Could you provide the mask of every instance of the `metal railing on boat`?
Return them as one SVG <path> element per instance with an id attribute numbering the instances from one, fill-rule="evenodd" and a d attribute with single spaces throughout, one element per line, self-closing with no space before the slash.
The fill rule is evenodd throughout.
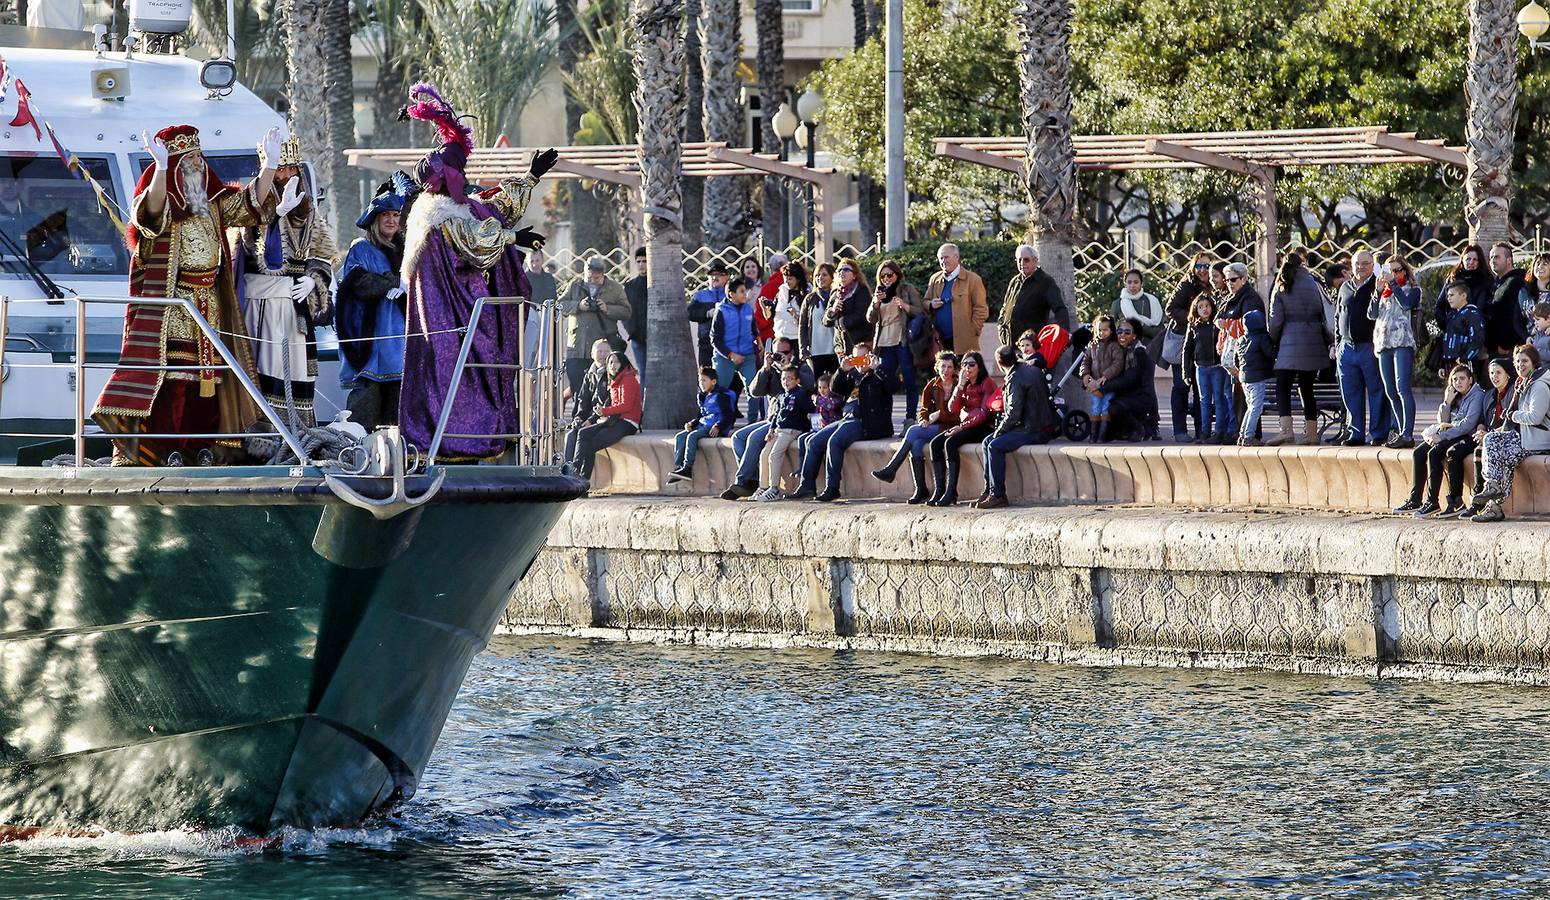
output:
<path id="1" fill-rule="evenodd" d="M 511 447 L 500 462 L 531 466 L 556 466 L 562 462 L 561 423 L 561 321 L 557 301 L 534 302 L 522 297 L 493 297 L 477 299 L 468 325 L 447 331 L 464 335 L 431 444 L 422 457 L 427 468 L 435 463 L 446 437 L 511 441 Z M 273 430 L 232 433 L 118 433 L 101 430 L 90 436 L 118 439 L 154 439 L 243 440 L 251 438 L 280 439 L 299 462 L 314 464 L 301 440 L 234 357 L 223 336 L 264 344 L 265 339 L 216 330 L 192 302 L 181 298 L 115 298 L 78 296 L 71 298 L 75 313 L 74 346 L 70 362 L 30 363 L 5 361 L 6 369 L 71 369 L 75 380 L 72 440 L 76 468 L 86 464 L 88 370 L 125 370 L 170 372 L 215 370 L 229 373 L 253 401 Z M 86 311 L 88 304 L 119 305 L 128 304 L 180 308 L 221 356 L 222 364 L 209 366 L 96 363 L 86 361 Z M 513 372 L 517 419 L 515 431 L 489 434 L 447 432 L 454 401 L 469 370 L 492 370 Z M 517 306 L 515 363 L 471 360 L 475 336 L 488 308 Z M 9 345 L 11 304 L 47 304 L 56 308 L 61 301 L 48 299 L 23 299 L 0 296 L 0 349 Z M 59 441 L 63 433 L 0 431 L 0 437 Z M 530 329 L 538 329 L 535 352 L 525 352 Z M 392 337 L 349 339 L 360 342 L 396 340 Z M 7 379 L 0 378 L 0 412 Z M 410 334 L 407 339 L 429 339 L 431 334 Z M 46 352 L 34 338 L 31 350 Z"/>

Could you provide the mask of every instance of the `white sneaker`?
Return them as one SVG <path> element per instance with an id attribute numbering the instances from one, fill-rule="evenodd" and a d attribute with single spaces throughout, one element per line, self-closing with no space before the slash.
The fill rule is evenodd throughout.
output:
<path id="1" fill-rule="evenodd" d="M 784 499 L 784 495 L 777 489 L 773 488 L 768 488 L 761 492 L 755 499 L 766 502 L 779 501 Z"/>

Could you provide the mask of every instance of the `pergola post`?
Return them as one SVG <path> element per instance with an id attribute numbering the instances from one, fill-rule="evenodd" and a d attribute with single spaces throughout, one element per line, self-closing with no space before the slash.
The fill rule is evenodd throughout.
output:
<path id="1" fill-rule="evenodd" d="M 1254 166 L 1251 175 L 1256 183 L 1256 211 L 1260 226 L 1260 231 L 1256 239 L 1254 265 L 1257 290 L 1268 305 L 1275 276 L 1278 251 L 1277 171 L 1274 167 Z"/>
<path id="2" fill-rule="evenodd" d="M 812 180 L 815 225 L 814 245 L 811 249 L 815 264 L 832 262 L 833 226 L 833 199 L 834 178 L 830 176 L 823 176 Z"/>

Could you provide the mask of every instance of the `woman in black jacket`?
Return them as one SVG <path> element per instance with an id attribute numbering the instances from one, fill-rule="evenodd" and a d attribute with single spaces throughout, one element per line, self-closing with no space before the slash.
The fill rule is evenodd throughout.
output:
<path id="1" fill-rule="evenodd" d="M 839 367 L 839 345 L 842 339 L 834 327 L 827 321 L 827 311 L 834 293 L 835 265 L 825 262 L 815 268 L 813 287 L 802 300 L 799 311 L 799 354 L 810 366 L 815 377 L 836 372 Z"/>
<path id="2" fill-rule="evenodd" d="M 1189 317 L 1195 298 L 1211 292 L 1211 255 L 1206 253 L 1198 253 L 1189 272 L 1168 301 L 1165 319 L 1166 332 L 1159 347 L 1160 359 L 1164 343 L 1181 341 L 1187 329 Z M 1193 418 L 1198 434 L 1200 423 L 1200 408 L 1198 399 L 1187 383 L 1181 359 L 1177 361 L 1161 359 L 1162 363 L 1172 367 L 1173 373 L 1171 408 L 1174 441 L 1183 442 L 1188 440 L 1188 419 Z"/>
<path id="3" fill-rule="evenodd" d="M 1124 435 L 1129 427 L 1134 426 L 1140 439 L 1148 439 L 1156 431 L 1158 419 L 1158 405 L 1153 382 L 1155 367 L 1144 346 L 1138 340 L 1140 326 L 1138 322 L 1127 320 L 1118 324 L 1116 331 L 1117 339 L 1126 353 L 1126 365 L 1120 376 L 1107 383 L 1106 390 L 1112 391 L 1110 411 L 1112 421 L 1111 436 Z"/>
<path id="4" fill-rule="evenodd" d="M 841 356 L 854 355 L 854 348 L 862 343 L 866 343 L 869 353 L 875 336 L 875 327 L 866 319 L 871 300 L 871 293 L 858 262 L 849 257 L 841 259 L 837 270 L 839 282 L 831 297 L 824 321 L 835 329 L 837 353 Z"/>

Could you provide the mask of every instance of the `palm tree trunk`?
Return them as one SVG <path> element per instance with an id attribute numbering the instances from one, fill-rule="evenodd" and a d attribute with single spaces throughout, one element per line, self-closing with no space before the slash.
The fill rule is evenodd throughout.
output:
<path id="1" fill-rule="evenodd" d="M 336 159 L 341 148 L 334 146 L 328 127 L 329 96 L 327 47 L 329 26 L 326 21 L 330 0 L 284 0 L 282 24 L 285 30 L 287 77 L 287 93 L 290 105 L 290 127 L 293 135 L 299 139 L 303 156 L 311 163 L 317 184 L 327 187 L 336 184 Z M 334 192 L 330 189 L 318 204 L 324 221 L 336 222 Z"/>
<path id="2" fill-rule="evenodd" d="M 1466 151 L 1468 206 L 1465 216 L 1472 242 L 1486 244 L 1510 239 L 1509 209 L 1512 196 L 1513 143 L 1517 120 L 1518 83 L 1516 69 L 1517 33 L 1515 0 L 1469 0 L 1470 43 L 1465 88 L 1467 102 Z"/>
<path id="3" fill-rule="evenodd" d="M 783 15 L 782 0 L 753 0 L 757 38 L 757 75 L 760 87 L 761 119 L 761 142 L 765 153 L 781 152 L 781 142 L 773 128 L 772 121 L 785 95 L 784 72 Z M 790 239 L 785 227 L 786 195 L 782 180 L 774 176 L 763 178 L 762 203 L 764 240 L 769 244 L 783 248 Z"/>
<path id="4" fill-rule="evenodd" d="M 1075 298 L 1074 277 L 1075 214 L 1077 203 L 1077 170 L 1071 132 L 1071 112 L 1069 36 L 1072 13 L 1070 0 L 1017 0 L 1015 10 L 1020 46 L 1019 58 L 1023 125 L 1028 137 L 1026 178 L 1030 209 L 1030 239 L 1039 252 L 1041 266 L 1055 281 L 1070 303 Z"/>
<path id="5" fill-rule="evenodd" d="M 694 414 L 696 370 L 682 361 L 693 359 L 685 299 L 682 235 L 681 135 L 687 110 L 684 79 L 683 0 L 633 0 L 631 16 L 638 40 L 634 62 L 637 81 L 635 102 L 640 114 L 639 157 L 642 182 L 643 214 L 648 264 L 648 329 L 653 337 L 648 344 L 646 383 L 651 389 L 643 410 L 643 429 L 675 428 Z"/>
<path id="6" fill-rule="evenodd" d="M 703 89 L 703 109 L 701 113 L 705 140 L 725 142 L 732 146 L 743 146 L 744 126 L 741 85 L 736 72 L 739 59 L 740 33 L 740 0 L 703 0 L 699 24 Z M 747 235 L 747 196 L 744 179 L 733 176 L 705 178 L 703 218 L 706 243 L 716 252 L 732 246 L 742 247 Z"/>
<path id="7" fill-rule="evenodd" d="M 328 101 L 327 114 L 328 128 L 335 178 L 325 184 L 335 196 L 332 205 L 335 216 L 330 222 L 334 235 L 345 235 L 356 215 L 350 211 L 360 205 L 361 186 L 359 177 L 344 164 L 343 150 L 356 145 L 354 102 L 353 67 L 351 49 L 352 30 L 349 0 L 326 0 L 325 25 L 327 32 L 326 44 Z"/>
<path id="8" fill-rule="evenodd" d="M 703 119 L 700 113 L 704 104 L 704 89 L 703 70 L 700 64 L 701 50 L 698 22 L 701 12 L 701 0 L 685 0 L 685 45 L 687 114 L 685 119 L 684 140 L 689 143 L 705 141 Z M 704 238 L 703 216 L 705 180 L 701 177 L 685 177 L 684 181 L 683 206 L 685 248 L 693 252 L 702 246 Z"/>
<path id="9" fill-rule="evenodd" d="M 605 211 L 603 200 L 595 189 L 585 187 L 579 179 L 565 181 L 568 194 L 572 245 L 577 252 L 593 249 L 605 251 L 620 244 L 610 217 Z M 586 38 L 577 23 L 578 9 L 576 0 L 557 0 L 555 5 L 557 24 L 560 34 L 565 36 L 558 47 L 558 58 L 562 72 L 569 74 L 586 52 Z M 581 118 L 585 110 L 568 88 L 565 94 L 567 144 L 581 128 Z"/>
<path id="10" fill-rule="evenodd" d="M 858 214 L 861 233 L 860 241 L 863 246 L 873 243 L 885 229 L 886 220 L 883 205 L 885 192 L 866 171 L 857 174 Z M 880 31 L 882 20 L 882 5 L 874 0 L 852 0 L 854 46 L 858 49 Z"/>

